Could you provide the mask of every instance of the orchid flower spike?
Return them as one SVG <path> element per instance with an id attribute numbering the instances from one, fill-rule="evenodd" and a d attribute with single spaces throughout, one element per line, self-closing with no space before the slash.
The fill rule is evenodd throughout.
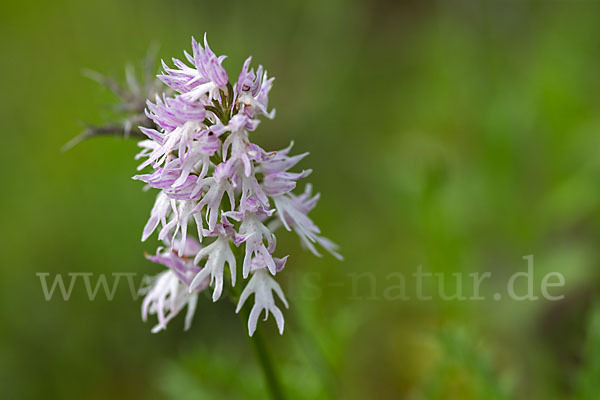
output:
<path id="1" fill-rule="evenodd" d="M 142 150 L 135 158 L 142 160 L 138 170 L 149 170 L 133 177 L 159 191 L 142 234 L 143 241 L 156 232 L 165 243 L 150 260 L 163 265 L 167 268 L 155 277 L 146 289 L 142 307 L 142 317 L 144 321 L 151 315 L 156 315 L 159 323 L 151 331 L 156 332 L 166 329 L 168 323 L 187 305 L 185 327 L 189 329 L 201 291 L 212 289 L 212 301 L 219 300 L 227 287 L 240 283 L 246 287 L 241 292 L 236 311 L 240 311 L 253 294 L 254 303 L 249 314 L 248 327 L 250 336 L 255 332 L 260 314 L 273 315 L 280 334 L 284 329 L 284 314 L 276 304 L 276 296 L 287 309 L 288 303 L 276 279 L 289 257 L 276 257 L 276 230 L 280 227 L 297 233 L 303 245 L 320 257 L 319 246 L 341 260 L 337 245 L 321 235 L 321 231 L 307 214 L 315 206 L 319 195 L 313 195 L 309 183 L 302 194 L 293 194 L 300 180 L 309 176 L 311 169 L 291 171 L 308 153 L 290 156 L 291 146 L 279 151 L 267 152 L 252 141 L 252 133 L 259 125 L 259 117 L 274 118 L 275 110 L 268 110 L 268 96 L 273 83 L 262 66 L 251 68 L 251 57 L 244 62 L 236 82 L 230 82 L 229 75 L 222 64 L 226 57 L 216 55 L 210 47 L 205 34 L 202 44 L 192 38 L 192 53 L 185 52 L 185 61 L 172 59 L 173 67 L 162 61 L 163 71 L 158 77 L 168 87 L 165 92 L 147 101 L 146 115 L 150 125 L 138 127 L 148 139 L 138 143 Z"/>

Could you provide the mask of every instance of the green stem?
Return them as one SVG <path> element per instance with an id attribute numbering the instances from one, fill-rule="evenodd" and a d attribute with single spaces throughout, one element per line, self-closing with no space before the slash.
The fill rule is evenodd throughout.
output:
<path id="1" fill-rule="evenodd" d="M 262 335 L 260 327 L 257 327 L 253 335 L 249 339 L 254 350 L 255 355 L 262 370 L 266 385 L 272 399 L 275 400 L 283 400 L 285 399 L 279 379 L 273 363 Z M 247 307 L 243 307 L 240 313 L 241 318 L 244 329 L 247 329 L 247 323 L 249 316 L 249 312 Z M 236 304 L 240 294 L 237 287 L 230 287 L 231 289 L 230 297 L 234 304 Z M 237 265 L 243 265 L 243 258 L 239 253 L 239 249 L 235 249 Z"/>
<path id="2" fill-rule="evenodd" d="M 284 397 L 282 389 L 272 361 L 270 357 L 262 335 L 260 329 L 257 329 L 252 337 L 249 337 L 253 347 L 256 356 L 262 369 L 264 375 L 265 381 L 272 399 L 275 400 L 284 400 Z"/>

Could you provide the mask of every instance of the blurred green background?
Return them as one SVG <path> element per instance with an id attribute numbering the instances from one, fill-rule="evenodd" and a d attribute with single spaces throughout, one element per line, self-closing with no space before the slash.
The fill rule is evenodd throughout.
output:
<path id="1" fill-rule="evenodd" d="M 140 300 L 132 301 L 127 284 L 120 283 L 112 302 L 101 295 L 91 302 L 80 281 L 68 302 L 57 296 L 46 302 L 36 272 L 61 273 L 75 272 L 156 274 L 161 268 L 143 258 L 144 251 L 154 252 L 156 243 L 138 241 L 155 196 L 130 179 L 135 173 L 135 141 L 112 137 L 92 139 L 63 154 L 59 148 L 82 130 L 78 121 L 101 123 L 111 120 L 112 94 L 80 74 L 85 67 L 123 80 L 125 63 L 139 64 L 152 42 L 160 43 L 160 58 L 180 57 L 193 36 L 199 39 L 206 30 L 215 53 L 230 55 L 224 64 L 233 78 L 249 53 L 276 78 L 270 104 L 277 109 L 277 119 L 263 122 L 254 137 L 264 149 L 280 149 L 294 139 L 296 152 L 311 151 L 300 167 L 315 169 L 310 180 L 323 197 L 312 215 L 326 236 L 341 244 L 345 262 L 326 256 L 320 259 L 301 249 L 296 236 L 282 232 L 278 238 L 280 254 L 292 254 L 282 276 L 291 307 L 286 313 L 286 333 L 279 337 L 271 319 L 262 327 L 289 399 L 505 399 L 600 398 L 600 308 L 594 306 L 599 283 L 600 197 L 600 2 L 596 1 L 265 1 L 61 1 L 1 2 L 0 19 L 2 158 L 0 306 L 0 389 L 5 399 L 265 399 L 265 387 L 242 324 L 225 298 L 213 305 L 208 298 L 201 299 L 191 331 L 183 332 L 183 319 L 177 318 L 166 332 L 154 336 L 140 318 Z M 510 275 L 527 268 L 522 256 L 534 254 L 536 291 L 545 272 L 560 271 L 566 279 L 562 301 L 440 301 L 390 301 L 382 296 L 394 271 L 410 276 L 420 264 L 426 271 L 446 273 L 448 293 L 457 287 L 450 274 L 489 270 L 494 276 L 481 287 L 484 295 L 502 291 Z M 351 273 L 372 272 L 376 297 L 366 279 L 353 289 Z"/>

